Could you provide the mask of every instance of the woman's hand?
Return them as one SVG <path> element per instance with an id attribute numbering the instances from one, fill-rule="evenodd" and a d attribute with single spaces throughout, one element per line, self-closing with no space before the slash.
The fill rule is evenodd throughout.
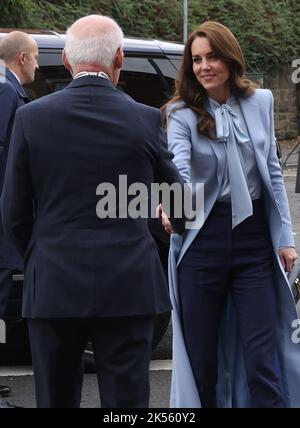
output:
<path id="1" fill-rule="evenodd" d="M 156 212 L 156 216 L 157 218 L 161 218 L 162 222 L 162 224 L 166 232 L 170 234 L 175 233 L 175 232 L 172 227 L 171 223 L 165 212 L 164 212 L 161 204 L 157 207 Z"/>
<path id="2" fill-rule="evenodd" d="M 286 272 L 291 272 L 293 268 L 294 264 L 298 257 L 294 247 L 283 247 L 278 249 L 280 250 L 278 251 L 279 255 L 282 265 Z"/>

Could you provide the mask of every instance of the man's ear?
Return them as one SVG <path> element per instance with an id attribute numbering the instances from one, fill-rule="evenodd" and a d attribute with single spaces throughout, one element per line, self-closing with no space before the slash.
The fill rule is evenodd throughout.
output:
<path id="1" fill-rule="evenodd" d="M 25 63 L 26 53 L 27 52 L 23 51 L 19 53 L 18 56 L 18 61 L 22 66 Z"/>
<path id="2" fill-rule="evenodd" d="M 118 48 L 115 59 L 115 64 L 114 62 L 115 68 L 120 69 L 122 68 L 123 64 L 123 59 L 124 55 L 123 50 L 120 46 L 120 48 Z"/>
<path id="3" fill-rule="evenodd" d="M 69 62 L 66 55 L 65 51 L 63 48 L 62 55 L 62 61 L 65 67 L 66 68 L 70 71 L 73 76 L 73 72 L 72 67 Z"/>

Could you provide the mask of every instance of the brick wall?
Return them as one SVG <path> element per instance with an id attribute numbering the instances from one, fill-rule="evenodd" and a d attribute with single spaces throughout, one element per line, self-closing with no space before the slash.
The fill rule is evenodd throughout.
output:
<path id="1" fill-rule="evenodd" d="M 274 95 L 275 123 L 275 128 L 276 136 L 280 139 L 287 139 L 296 138 L 299 132 L 298 125 L 298 119 L 300 116 L 300 84 L 296 85 L 292 82 L 291 77 L 293 69 L 287 67 L 277 71 L 274 76 L 267 76 L 265 79 L 264 87 L 271 89 Z"/>

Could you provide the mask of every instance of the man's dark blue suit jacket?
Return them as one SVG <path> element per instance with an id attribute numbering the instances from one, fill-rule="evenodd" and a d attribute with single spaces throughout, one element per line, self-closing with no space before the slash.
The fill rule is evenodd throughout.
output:
<path id="1" fill-rule="evenodd" d="M 10 140 L 16 111 L 17 109 L 30 101 L 21 85 L 14 75 L 9 69 L 5 68 L 4 73 L 0 75 L 0 195 L 1 195 L 6 167 Z M 22 258 L 11 244 L 6 238 L 3 231 L 1 217 L 0 218 L 0 269 L 22 270 L 23 265 Z M 0 283 L 0 316 L 3 316 L 6 310 L 6 307 L 10 292 L 11 282 Z"/>
<path id="2" fill-rule="evenodd" d="M 142 182 L 149 186 L 153 182 L 183 182 L 172 160 L 172 155 L 168 152 L 164 138 L 159 110 L 137 103 L 122 92 L 114 88 L 109 80 L 94 76 L 86 76 L 72 81 L 66 89 L 37 100 L 18 110 L 10 150 L 3 192 L 2 211 L 5 231 L 25 258 L 25 276 L 23 300 L 23 316 L 31 318 L 74 317 L 101 317 L 155 314 L 169 310 L 171 306 L 167 287 L 154 240 L 149 232 L 147 218 L 131 219 L 99 219 L 96 214 L 96 205 L 100 198 L 95 192 L 99 183 L 108 182 L 118 186 L 119 175 L 127 175 L 128 183 Z"/>

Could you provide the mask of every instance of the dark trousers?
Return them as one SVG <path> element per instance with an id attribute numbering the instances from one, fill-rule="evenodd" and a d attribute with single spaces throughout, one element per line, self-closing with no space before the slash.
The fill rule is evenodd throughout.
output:
<path id="1" fill-rule="evenodd" d="M 12 282 L 13 272 L 11 269 L 7 268 L 0 268 L 0 319 L 4 318 L 6 313 L 7 308 L 7 304 L 9 299 L 10 294 L 12 290 Z"/>
<path id="2" fill-rule="evenodd" d="M 231 205 L 226 203 L 216 203 L 206 222 L 186 253 L 179 266 L 179 286 L 181 299 L 183 328 L 187 350 L 203 407 L 217 407 L 216 388 L 218 374 L 217 346 L 219 329 L 223 310 L 229 293 L 231 293 L 236 312 L 243 348 L 245 365 L 252 407 L 283 407 L 278 378 L 275 373 L 275 333 L 274 328 L 276 321 L 273 254 L 262 200 L 253 201 L 254 215 L 244 221 L 233 230 L 231 224 Z"/>
<path id="3" fill-rule="evenodd" d="M 135 316 L 133 317 L 93 318 L 81 319 L 32 319 L 28 320 L 31 347 L 35 378 L 37 406 L 45 408 L 75 408 L 80 406 L 83 375 L 82 355 L 89 339 L 93 345 L 101 403 L 101 407 L 112 408 L 122 407 L 127 408 L 149 407 L 149 366 L 151 357 L 154 316 Z"/>

